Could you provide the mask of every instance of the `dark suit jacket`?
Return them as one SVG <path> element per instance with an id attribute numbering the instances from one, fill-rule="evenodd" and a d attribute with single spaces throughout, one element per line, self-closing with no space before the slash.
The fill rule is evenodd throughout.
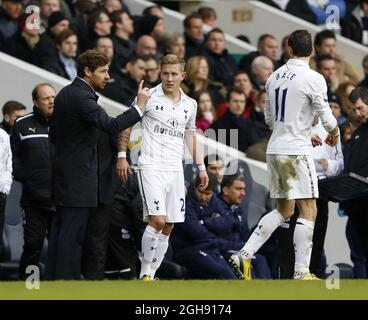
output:
<path id="1" fill-rule="evenodd" d="M 97 152 L 98 158 L 98 187 L 99 203 L 108 204 L 113 204 L 118 185 L 118 179 L 115 171 L 118 149 L 117 139 L 115 135 L 110 135 L 101 130 L 98 130 Z"/>
<path id="2" fill-rule="evenodd" d="M 51 122 L 49 137 L 55 148 L 55 153 L 53 159 L 53 198 L 56 206 L 75 207 L 96 207 L 98 203 L 98 174 L 97 151 L 97 128 L 111 134 L 115 134 L 131 126 L 140 120 L 140 116 L 136 109 L 132 108 L 115 118 L 109 117 L 106 113 L 97 103 L 98 97 L 92 88 L 80 78 L 76 78 L 72 83 L 61 90 L 55 98 L 55 107 Z"/>

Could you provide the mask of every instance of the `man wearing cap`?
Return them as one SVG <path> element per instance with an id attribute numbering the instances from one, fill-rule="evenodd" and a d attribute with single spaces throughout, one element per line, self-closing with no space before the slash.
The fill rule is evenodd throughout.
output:
<path id="1" fill-rule="evenodd" d="M 18 27 L 18 23 L 17 19 L 21 16 L 23 5 L 21 0 L 2 0 L 0 7 L 0 51 L 4 47 L 5 41 L 11 37 L 17 32 Z"/>
<path id="2" fill-rule="evenodd" d="M 39 66 L 43 66 L 47 62 L 57 56 L 58 54 L 56 39 L 59 34 L 63 31 L 69 28 L 69 21 L 63 12 L 59 11 L 55 11 L 50 15 L 48 23 L 48 27 L 45 33 L 42 34 L 38 43 L 35 48 L 35 55 L 39 58 L 38 63 Z"/>

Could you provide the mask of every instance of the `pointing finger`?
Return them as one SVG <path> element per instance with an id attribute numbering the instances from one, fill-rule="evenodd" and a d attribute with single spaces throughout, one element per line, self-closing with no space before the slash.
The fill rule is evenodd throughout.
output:
<path id="1" fill-rule="evenodd" d="M 140 82 L 138 90 L 141 91 L 143 87 L 144 80 L 140 80 L 142 81 Z"/>

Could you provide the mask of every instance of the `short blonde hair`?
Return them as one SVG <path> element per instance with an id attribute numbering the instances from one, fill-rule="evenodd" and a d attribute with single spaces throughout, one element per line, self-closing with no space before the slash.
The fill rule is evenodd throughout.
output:
<path id="1" fill-rule="evenodd" d="M 185 63 L 184 59 L 181 58 L 173 54 L 168 54 L 164 56 L 163 56 L 160 61 L 160 67 L 162 68 L 163 65 L 170 64 L 179 64 L 180 66 L 181 71 L 184 71 L 185 67 Z"/>

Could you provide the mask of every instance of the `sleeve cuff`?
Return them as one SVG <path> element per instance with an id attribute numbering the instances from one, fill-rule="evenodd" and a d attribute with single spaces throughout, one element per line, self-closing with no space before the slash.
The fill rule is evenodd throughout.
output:
<path id="1" fill-rule="evenodd" d="M 135 103 L 134 108 L 136 109 L 140 116 L 141 118 L 143 115 L 141 110 Z"/>

